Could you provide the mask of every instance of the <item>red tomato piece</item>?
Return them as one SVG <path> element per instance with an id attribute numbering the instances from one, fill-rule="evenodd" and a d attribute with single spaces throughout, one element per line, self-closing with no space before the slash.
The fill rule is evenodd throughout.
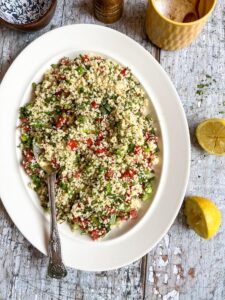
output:
<path id="1" fill-rule="evenodd" d="M 81 177 L 81 173 L 79 172 L 75 172 L 74 175 L 75 178 L 79 179 Z"/>
<path id="2" fill-rule="evenodd" d="M 81 58 L 82 62 L 89 61 L 89 56 L 85 54 L 85 56 L 84 54 Z"/>
<path id="3" fill-rule="evenodd" d="M 63 126 L 66 121 L 66 120 L 62 115 L 57 122 L 56 124 L 56 128 L 59 128 Z"/>
<path id="4" fill-rule="evenodd" d="M 61 96 L 63 92 L 63 90 L 60 90 L 55 92 L 55 96 Z"/>
<path id="5" fill-rule="evenodd" d="M 103 120 L 103 118 L 96 118 L 96 122 L 101 123 Z"/>
<path id="6" fill-rule="evenodd" d="M 24 152 L 24 157 L 26 162 L 31 162 L 34 158 L 33 152 L 30 150 Z"/>
<path id="7" fill-rule="evenodd" d="M 97 230 L 93 230 L 89 233 L 91 234 L 91 238 L 94 240 L 98 239 L 99 237 L 99 233 L 101 233 Z"/>
<path id="8" fill-rule="evenodd" d="M 59 75 L 58 80 L 62 80 L 62 81 L 66 79 L 66 76 L 64 75 Z"/>
<path id="9" fill-rule="evenodd" d="M 23 131 L 27 133 L 28 132 L 30 131 L 30 127 L 26 125 L 22 126 Z"/>
<path id="10" fill-rule="evenodd" d="M 27 118 L 22 118 L 19 120 L 23 123 L 27 123 L 29 119 Z"/>
<path id="11" fill-rule="evenodd" d="M 87 144 L 90 148 L 93 144 L 93 140 L 90 138 L 89 137 L 86 141 Z"/>
<path id="12" fill-rule="evenodd" d="M 114 174 L 112 170 L 113 169 L 109 169 L 105 174 L 105 178 L 108 179 L 114 176 L 112 175 Z"/>
<path id="13" fill-rule="evenodd" d="M 132 170 L 126 170 L 122 176 L 124 178 L 134 178 L 135 172 L 135 171 L 131 169 Z"/>
<path id="14" fill-rule="evenodd" d="M 62 58 L 60 61 L 60 64 L 63 65 L 69 65 L 70 64 L 70 60 L 66 58 Z"/>
<path id="15" fill-rule="evenodd" d="M 70 94 L 70 92 L 69 91 L 65 91 L 64 94 L 65 97 L 67 98 Z"/>
<path id="16" fill-rule="evenodd" d="M 91 103 L 91 107 L 94 109 L 98 108 L 97 107 L 97 105 L 96 101 L 92 101 Z"/>
<path id="17" fill-rule="evenodd" d="M 134 150 L 134 154 L 139 154 L 142 148 L 140 146 L 136 145 L 135 144 Z"/>
<path id="18" fill-rule="evenodd" d="M 107 148 L 97 148 L 95 151 L 96 154 L 106 153 L 108 150 Z"/>
<path id="19" fill-rule="evenodd" d="M 60 164 L 57 162 L 55 158 L 54 157 L 51 161 L 52 164 L 55 169 L 59 169 L 60 168 Z"/>
<path id="20" fill-rule="evenodd" d="M 121 70 L 121 73 L 124 77 L 126 74 L 127 69 L 125 68 Z"/>
<path id="21" fill-rule="evenodd" d="M 78 145 L 78 142 L 75 140 L 72 139 L 68 141 L 68 147 L 71 148 L 69 149 L 73 151 L 77 149 Z"/>
<path id="22" fill-rule="evenodd" d="M 146 141 L 150 140 L 151 136 L 151 134 L 148 130 L 145 134 L 145 137 Z"/>
<path id="23" fill-rule="evenodd" d="M 131 209 L 130 214 L 130 216 L 132 219 L 137 218 L 138 214 L 138 213 L 136 209 Z"/>
<path id="24" fill-rule="evenodd" d="M 100 133 L 97 138 L 95 142 L 96 145 L 99 146 L 101 142 L 104 138 L 102 133 Z"/>

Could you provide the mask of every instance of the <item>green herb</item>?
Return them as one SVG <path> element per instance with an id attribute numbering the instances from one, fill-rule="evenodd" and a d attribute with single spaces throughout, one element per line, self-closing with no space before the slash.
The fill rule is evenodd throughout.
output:
<path id="1" fill-rule="evenodd" d="M 26 117 L 30 116 L 31 112 L 28 110 L 27 106 L 24 106 L 20 108 L 20 118 L 26 118 Z"/>
<path id="2" fill-rule="evenodd" d="M 210 75 L 206 74 L 206 78 L 210 78 L 211 80 L 212 77 Z"/>
<path id="3" fill-rule="evenodd" d="M 60 188 L 66 192 L 68 192 L 68 184 L 63 182 L 60 183 Z"/>
<path id="4" fill-rule="evenodd" d="M 35 90 L 37 86 L 38 85 L 34 82 L 33 81 L 32 86 L 33 90 Z"/>
<path id="5" fill-rule="evenodd" d="M 109 194 L 111 193 L 112 189 L 112 185 L 109 183 L 107 183 L 106 188 L 106 193 Z"/>
<path id="6" fill-rule="evenodd" d="M 202 89 L 203 88 L 206 86 L 207 86 L 209 85 L 202 84 L 198 84 L 197 87 L 198 89 Z"/>
<path id="7" fill-rule="evenodd" d="M 43 124 L 38 122 L 38 123 L 33 124 L 32 127 L 35 128 L 43 128 Z"/>
<path id="8" fill-rule="evenodd" d="M 122 157 L 123 156 L 123 152 L 119 149 L 116 150 L 116 154 L 118 157 Z"/>
<path id="9" fill-rule="evenodd" d="M 110 105 L 106 103 L 106 104 L 100 106 L 100 108 L 99 108 L 102 114 L 110 114 L 110 113 L 112 109 Z"/>
<path id="10" fill-rule="evenodd" d="M 83 66 L 81 64 L 77 69 L 77 71 L 79 75 L 83 75 L 83 74 L 85 70 Z"/>
<path id="11" fill-rule="evenodd" d="M 36 175 L 35 174 L 31 176 L 32 181 L 35 186 L 36 189 L 39 189 L 41 187 L 41 183 L 42 183 L 40 178 Z"/>
<path id="12" fill-rule="evenodd" d="M 47 103 L 52 103 L 56 101 L 58 99 L 54 96 L 52 96 L 45 99 L 46 104 Z"/>
<path id="13" fill-rule="evenodd" d="M 147 201 L 151 199 L 150 198 L 152 193 L 152 187 L 150 184 L 146 186 L 142 199 L 143 201 Z"/>
<path id="14" fill-rule="evenodd" d="M 100 108 L 99 108 L 102 114 L 107 114 L 108 113 L 104 106 L 100 106 Z"/>
<path id="15" fill-rule="evenodd" d="M 84 88 L 82 87 L 79 88 L 79 93 L 83 93 L 84 92 Z"/>
<path id="16" fill-rule="evenodd" d="M 135 145 L 132 143 L 128 145 L 128 153 L 130 153 L 134 152 Z"/>
<path id="17" fill-rule="evenodd" d="M 224 114 L 225 112 L 224 111 L 220 111 L 219 114 Z"/>
<path id="18" fill-rule="evenodd" d="M 23 135 L 22 133 L 21 138 L 22 143 L 26 143 L 28 141 L 29 137 L 28 135 L 24 134 Z"/>
<path id="19" fill-rule="evenodd" d="M 77 121 L 82 124 L 84 124 L 86 119 L 85 116 L 81 115 L 80 114 L 77 118 Z"/>
<path id="20" fill-rule="evenodd" d="M 110 225 L 114 225 L 116 222 L 116 217 L 117 219 L 116 215 L 112 215 L 110 219 Z"/>
<path id="21" fill-rule="evenodd" d="M 144 152 L 146 153 L 150 153 L 150 149 L 148 147 L 144 147 Z"/>
<path id="22" fill-rule="evenodd" d="M 197 89 L 196 94 L 201 95 L 203 95 L 204 91 L 203 93 L 203 90 L 198 90 Z"/>
<path id="23" fill-rule="evenodd" d="M 57 116 L 58 115 L 61 114 L 62 110 L 60 106 L 56 106 L 54 112 Z"/>
<path id="24" fill-rule="evenodd" d="M 99 218 L 96 216 L 92 216 L 91 219 L 92 223 L 96 226 L 99 226 L 100 224 Z"/>
<path id="25" fill-rule="evenodd" d="M 108 171 L 107 170 L 107 168 L 101 165 L 100 165 L 99 169 L 100 173 Z"/>
<path id="26" fill-rule="evenodd" d="M 156 129 L 154 128 L 151 129 L 151 134 L 155 135 L 156 133 Z"/>

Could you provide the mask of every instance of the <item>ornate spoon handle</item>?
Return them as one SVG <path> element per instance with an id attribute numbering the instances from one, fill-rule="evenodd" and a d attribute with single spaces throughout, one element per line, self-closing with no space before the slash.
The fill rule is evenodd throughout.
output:
<path id="1" fill-rule="evenodd" d="M 51 213 L 51 229 L 49 243 L 48 247 L 49 256 L 48 275 L 53 278 L 60 279 L 66 276 L 67 272 L 65 267 L 62 261 L 61 248 L 60 238 L 59 236 L 56 219 L 55 198 L 55 191 L 56 171 L 48 176 L 48 188 L 49 198 Z"/>

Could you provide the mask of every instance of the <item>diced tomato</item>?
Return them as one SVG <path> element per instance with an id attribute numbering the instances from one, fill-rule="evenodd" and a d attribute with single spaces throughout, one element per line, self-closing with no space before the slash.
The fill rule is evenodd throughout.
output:
<path id="1" fill-rule="evenodd" d="M 95 240 L 99 238 L 99 234 L 100 232 L 96 230 L 92 230 L 90 233 L 92 239 Z"/>
<path id="2" fill-rule="evenodd" d="M 22 118 L 19 120 L 23 123 L 26 123 L 30 120 L 27 118 Z"/>
<path id="3" fill-rule="evenodd" d="M 55 92 L 55 96 L 61 96 L 63 92 L 63 90 L 58 90 L 60 91 Z"/>
<path id="4" fill-rule="evenodd" d="M 23 154 L 24 154 L 25 161 L 27 162 L 31 162 L 34 158 L 33 152 L 30 150 L 26 151 L 25 150 Z"/>
<path id="5" fill-rule="evenodd" d="M 62 58 L 60 61 L 60 64 L 63 65 L 69 65 L 70 64 L 70 60 L 66 58 Z"/>
<path id="6" fill-rule="evenodd" d="M 32 174 L 32 172 L 30 168 L 30 163 L 26 162 L 28 161 L 23 160 L 22 162 L 22 166 L 27 174 L 30 175 Z"/>
<path id="7" fill-rule="evenodd" d="M 137 218 L 138 214 L 138 213 L 136 209 L 131 209 L 130 214 L 130 216 L 132 219 Z"/>
<path id="8" fill-rule="evenodd" d="M 135 173 L 135 171 L 133 170 L 127 170 L 123 173 L 122 177 L 125 178 L 132 178 L 133 180 Z"/>
<path id="9" fill-rule="evenodd" d="M 68 141 L 68 147 L 71 148 L 69 149 L 73 151 L 77 149 L 78 145 L 78 142 L 75 140 L 72 139 Z"/>
<path id="10" fill-rule="evenodd" d="M 74 173 L 74 177 L 78 179 L 81 177 L 81 173 L 77 171 L 77 172 Z"/>
<path id="11" fill-rule="evenodd" d="M 85 229 L 89 226 L 87 225 L 91 222 L 90 221 L 85 219 L 81 221 L 80 220 L 79 226 L 82 228 L 80 229 Z"/>
<path id="12" fill-rule="evenodd" d="M 135 144 L 134 150 L 134 154 L 139 154 L 142 148 L 140 146 L 136 145 Z"/>
<path id="13" fill-rule="evenodd" d="M 54 157 L 51 161 L 52 164 L 55 169 L 59 169 L 60 168 L 60 164 L 57 162 L 55 158 Z"/>
<path id="14" fill-rule="evenodd" d="M 22 126 L 23 131 L 27 133 L 28 132 L 30 131 L 30 127 L 26 125 Z"/>
<path id="15" fill-rule="evenodd" d="M 96 122 L 101 123 L 103 120 L 103 118 L 96 118 Z"/>
<path id="16" fill-rule="evenodd" d="M 65 97 L 67 98 L 70 94 L 70 92 L 69 91 L 65 91 L 64 94 Z"/>
<path id="17" fill-rule="evenodd" d="M 89 137 L 86 141 L 87 144 L 90 148 L 93 144 L 93 140 L 90 138 Z"/>
<path id="18" fill-rule="evenodd" d="M 127 69 L 125 68 L 121 70 L 121 73 L 124 77 L 126 74 Z"/>
<path id="19" fill-rule="evenodd" d="M 92 101 L 91 103 L 91 107 L 94 109 L 98 108 L 97 107 L 97 105 L 96 101 Z"/>
<path id="20" fill-rule="evenodd" d="M 154 153 L 151 153 L 147 158 L 148 163 L 151 167 L 152 162 L 154 158 Z"/>
<path id="21" fill-rule="evenodd" d="M 89 61 L 89 56 L 88 55 L 85 55 L 81 56 L 81 58 L 82 62 Z"/>
<path id="22" fill-rule="evenodd" d="M 120 212 L 119 215 L 120 219 L 123 221 L 127 220 L 128 218 L 128 216 L 124 213 Z"/>
<path id="23" fill-rule="evenodd" d="M 100 133 L 97 138 L 95 142 L 95 145 L 99 146 L 101 142 L 104 138 L 102 133 Z"/>
<path id="24" fill-rule="evenodd" d="M 66 76 L 64 75 L 59 75 L 58 80 L 62 80 L 62 81 L 66 79 Z"/>
<path id="25" fill-rule="evenodd" d="M 61 127 L 65 124 L 66 120 L 62 115 L 57 122 L 56 124 L 56 128 L 60 128 Z"/>
<path id="26" fill-rule="evenodd" d="M 112 175 L 114 174 L 112 170 L 113 169 L 109 169 L 105 174 L 105 178 L 108 179 L 114 176 Z"/>
<path id="27" fill-rule="evenodd" d="M 95 151 L 96 154 L 107 153 L 108 149 L 106 148 L 97 148 Z"/>

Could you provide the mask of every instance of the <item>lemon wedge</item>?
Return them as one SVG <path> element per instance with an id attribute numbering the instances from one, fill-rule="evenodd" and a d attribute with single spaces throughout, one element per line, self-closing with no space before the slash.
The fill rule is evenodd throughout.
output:
<path id="1" fill-rule="evenodd" d="M 221 224 L 221 212 L 211 200 L 205 198 L 194 196 L 186 199 L 185 204 L 184 212 L 187 218 L 187 222 L 188 224 L 197 234 L 205 239 L 209 239 L 215 235 L 219 228 Z"/>
<path id="2" fill-rule="evenodd" d="M 210 119 L 206 120 L 199 124 L 196 130 L 196 136 L 198 141 L 202 148 L 210 154 L 221 155 L 225 155 L 225 120 L 221 119 L 219 119 L 213 118 L 215 119 Z"/>

